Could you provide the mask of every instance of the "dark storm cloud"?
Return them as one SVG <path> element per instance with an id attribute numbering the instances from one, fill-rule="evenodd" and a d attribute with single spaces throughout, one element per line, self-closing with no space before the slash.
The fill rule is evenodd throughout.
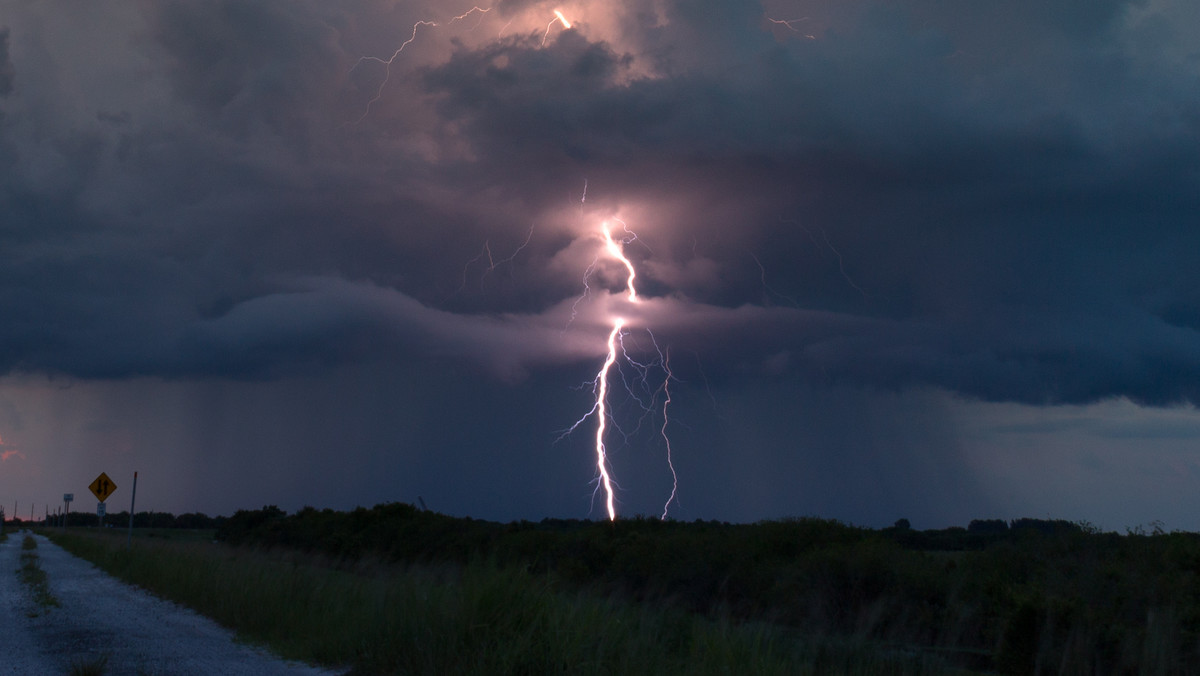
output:
<path id="1" fill-rule="evenodd" d="M 143 77 L 145 90 L 82 98 L 65 74 L 78 57 L 71 45 L 23 44 L 20 30 L 0 35 L 0 93 L 5 94 L 0 153 L 19 167 L 2 188 L 0 238 L 3 368 L 94 377 L 220 375 L 256 377 L 401 353 L 459 356 L 512 379 L 535 365 L 596 357 L 596 336 L 561 338 L 591 249 L 575 248 L 592 215 L 635 213 L 644 248 L 630 247 L 659 312 L 653 323 L 674 342 L 706 354 L 713 373 L 768 373 L 814 382 L 905 387 L 931 384 L 976 397 L 1034 402 L 1088 401 L 1120 395 L 1155 404 L 1200 398 L 1197 193 L 1200 105 L 1188 8 L 1165 3 L 1009 4 L 996 8 L 921 2 L 778 4 L 681 2 L 578 4 L 587 21 L 570 30 L 546 27 L 547 4 L 506 2 L 474 24 L 448 22 L 449 10 L 312 3 L 166 3 L 142 8 L 133 49 L 109 56 L 113 80 Z M 470 265 L 486 242 L 504 266 L 486 278 Z M 413 34 L 415 42 L 388 67 L 358 57 L 389 55 Z M 770 23 L 805 16 L 801 31 Z M 743 347 L 726 368 L 718 356 Z"/>
<path id="2" fill-rule="evenodd" d="M 0 26 L 0 96 L 8 95 L 12 91 L 15 75 L 15 71 L 9 56 L 9 31 L 7 27 Z"/>
<path id="3" fill-rule="evenodd" d="M 308 137 L 317 130 L 327 132 L 326 121 L 318 117 L 332 95 L 330 84 L 342 77 L 348 66 L 337 45 L 337 29 L 311 8 L 271 1 L 258 3 L 219 2 L 201 6 L 190 3 L 167 2 L 154 6 L 152 33 L 167 62 L 167 70 L 175 95 L 193 111 L 209 117 L 215 125 L 232 135 L 261 137 L 271 134 L 283 137 L 291 149 L 303 153 L 314 141 Z"/>

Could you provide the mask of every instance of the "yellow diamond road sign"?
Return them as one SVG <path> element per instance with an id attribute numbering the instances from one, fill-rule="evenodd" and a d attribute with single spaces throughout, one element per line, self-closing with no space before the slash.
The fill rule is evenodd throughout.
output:
<path id="1" fill-rule="evenodd" d="M 115 491 L 117 487 L 113 481 L 103 472 L 90 484 L 89 488 L 99 501 L 103 502 Z"/>

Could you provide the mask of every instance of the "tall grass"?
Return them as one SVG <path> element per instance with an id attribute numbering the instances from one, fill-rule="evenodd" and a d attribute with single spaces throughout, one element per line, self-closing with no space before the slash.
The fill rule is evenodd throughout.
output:
<path id="1" fill-rule="evenodd" d="M 311 557 L 238 549 L 209 543 L 139 542 L 126 552 L 123 538 L 78 533 L 52 535 L 60 545 L 119 577 L 188 606 L 237 631 L 245 639 L 266 644 L 286 658 L 350 668 L 354 674 L 916 674 L 951 673 L 936 657 L 886 652 L 860 643 L 805 639 L 765 625 L 706 618 L 679 610 L 637 604 L 562 588 L 551 577 L 483 562 L 456 566 L 373 565 L 347 570 L 312 563 Z"/>

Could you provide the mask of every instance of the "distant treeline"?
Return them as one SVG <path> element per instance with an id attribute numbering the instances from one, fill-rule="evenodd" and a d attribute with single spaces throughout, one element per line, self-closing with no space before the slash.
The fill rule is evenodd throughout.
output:
<path id="1" fill-rule="evenodd" d="M 767 622 L 823 636 L 834 635 L 934 652 L 965 667 L 1012 673 L 1188 673 L 1200 671 L 1200 535 L 1189 533 L 1104 533 L 1088 525 L 1056 520 L 977 520 L 963 528 L 918 531 L 902 519 L 889 529 L 867 529 L 812 517 L 746 524 L 623 519 L 612 523 L 553 519 L 505 524 L 441 515 L 401 503 L 345 512 L 307 508 L 290 515 L 274 506 L 233 514 L 217 530 L 217 538 L 234 545 L 302 550 L 350 566 L 361 560 L 450 565 L 484 562 L 545 575 L 548 584 L 667 605 L 714 617 Z"/>
<path id="2" fill-rule="evenodd" d="M 210 517 L 202 513 L 187 513 L 178 515 L 162 512 L 145 511 L 134 513 L 134 528 L 146 528 L 216 529 L 221 527 L 228 518 L 223 516 Z M 67 527 L 96 527 L 100 525 L 100 518 L 93 512 L 72 512 L 66 515 Z M 48 518 L 40 518 L 34 522 L 18 518 L 8 519 L 5 523 L 11 526 L 19 526 L 23 524 L 35 524 L 41 526 L 62 526 L 62 515 L 52 515 Z M 111 512 L 104 517 L 104 526 L 114 528 L 129 526 L 129 511 Z"/>
<path id="3" fill-rule="evenodd" d="M 723 537 L 772 530 L 772 524 L 804 525 L 806 531 L 822 523 L 820 539 L 838 534 L 834 539 L 857 539 L 882 536 L 908 549 L 946 551 L 980 550 L 998 542 L 1018 540 L 1030 532 L 1045 535 L 1096 534 L 1100 531 L 1091 525 L 1061 520 L 1022 518 L 1009 521 L 998 519 L 972 520 L 966 528 L 956 527 L 923 531 L 912 529 L 907 519 L 899 519 L 892 527 L 879 530 L 851 526 L 832 520 L 810 518 L 742 524 L 715 521 L 675 522 L 640 517 L 609 522 L 605 521 L 546 519 L 539 522 L 520 521 L 504 524 L 490 521 L 447 516 L 402 503 L 391 503 L 345 512 L 307 507 L 290 516 L 273 504 L 258 510 L 239 510 L 231 517 L 222 519 L 216 538 L 229 543 L 287 547 L 318 552 L 337 558 L 357 558 L 365 554 L 401 561 L 467 560 L 482 555 L 508 560 L 526 561 L 531 554 L 543 555 L 572 537 L 589 540 L 593 534 L 622 530 L 663 529 L 672 532 L 720 532 Z"/>

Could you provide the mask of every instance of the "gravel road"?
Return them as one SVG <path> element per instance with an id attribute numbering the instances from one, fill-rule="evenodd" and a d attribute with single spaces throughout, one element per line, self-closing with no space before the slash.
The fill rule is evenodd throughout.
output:
<path id="1" fill-rule="evenodd" d="M 106 676 L 172 676 L 181 675 L 275 676 L 294 675 L 333 676 L 338 673 L 278 659 L 265 651 L 235 642 L 233 634 L 205 617 L 108 576 L 91 564 L 69 554 L 43 537 L 35 536 L 40 565 L 47 574 L 51 593 L 62 606 L 46 609 L 37 607 L 29 590 L 17 577 L 23 533 L 12 533 L 0 546 L 0 610 L 5 616 L 0 631 L 0 675 L 51 676 L 70 674 L 72 666 L 107 657 Z"/>

